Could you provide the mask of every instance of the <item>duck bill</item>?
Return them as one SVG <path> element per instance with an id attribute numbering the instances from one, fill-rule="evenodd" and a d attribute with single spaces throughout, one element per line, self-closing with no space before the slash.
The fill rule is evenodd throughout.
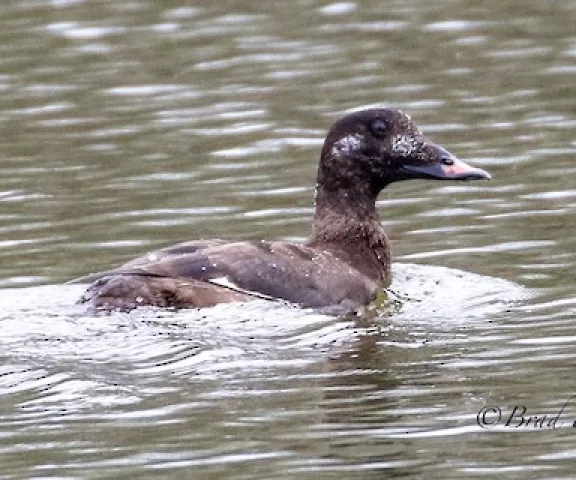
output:
<path id="1" fill-rule="evenodd" d="M 473 167 L 462 161 L 446 150 L 441 147 L 437 147 L 438 153 L 438 160 L 432 163 L 417 165 L 404 165 L 403 168 L 410 178 L 434 179 L 441 180 L 460 180 L 464 181 L 471 180 L 491 180 L 490 174 L 484 170 Z"/>

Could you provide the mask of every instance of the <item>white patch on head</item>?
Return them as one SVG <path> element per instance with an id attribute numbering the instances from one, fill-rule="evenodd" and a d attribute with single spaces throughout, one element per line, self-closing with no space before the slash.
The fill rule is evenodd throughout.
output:
<path id="1" fill-rule="evenodd" d="M 391 146 L 391 150 L 396 156 L 403 157 L 408 157 L 412 156 L 420 150 L 423 146 L 423 142 L 412 135 L 396 135 L 392 140 Z"/>
<path id="2" fill-rule="evenodd" d="M 358 151 L 360 148 L 364 139 L 363 135 L 357 134 L 350 134 L 346 136 L 341 138 L 335 142 L 332 147 L 332 153 L 334 156 L 338 156 L 342 154 L 347 155 L 354 152 Z"/>
<path id="3" fill-rule="evenodd" d="M 412 120 L 410 115 L 405 113 L 403 110 L 398 110 L 398 112 L 402 115 L 410 122 L 412 121 Z"/>

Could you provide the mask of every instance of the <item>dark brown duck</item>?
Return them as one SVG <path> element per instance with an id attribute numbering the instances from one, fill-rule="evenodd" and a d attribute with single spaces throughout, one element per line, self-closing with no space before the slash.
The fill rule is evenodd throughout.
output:
<path id="1" fill-rule="evenodd" d="M 380 224 L 375 206 L 378 193 L 392 182 L 410 179 L 460 180 L 490 179 L 490 175 L 483 170 L 471 167 L 422 135 L 410 118 L 399 110 L 378 108 L 354 112 L 343 117 L 332 126 L 323 145 L 317 175 L 316 208 L 311 237 L 304 245 L 298 245 L 275 241 L 245 242 L 227 242 L 220 240 L 198 240 L 180 244 L 147 254 L 113 270 L 86 277 L 78 281 L 95 281 L 79 301 L 91 303 L 97 309 L 126 311 L 145 305 L 164 307 L 205 307 L 225 302 L 244 301 L 260 298 L 282 300 L 306 307 L 321 308 L 333 311 L 352 311 L 370 302 L 380 290 L 391 283 L 389 241 Z"/>

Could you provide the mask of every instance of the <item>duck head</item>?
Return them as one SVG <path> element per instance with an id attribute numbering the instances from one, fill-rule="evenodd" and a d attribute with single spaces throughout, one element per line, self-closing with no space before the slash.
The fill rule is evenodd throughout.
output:
<path id="1" fill-rule="evenodd" d="M 468 180 L 491 179 L 490 175 L 484 170 L 470 166 L 442 147 L 436 144 L 423 135 L 408 115 L 396 109 L 375 108 L 355 112 L 347 115 L 334 123 L 328 134 L 323 147 L 318 173 L 318 188 L 328 191 L 358 191 L 375 198 L 382 189 L 392 182 L 411 179 L 456 180 L 464 181 Z"/>

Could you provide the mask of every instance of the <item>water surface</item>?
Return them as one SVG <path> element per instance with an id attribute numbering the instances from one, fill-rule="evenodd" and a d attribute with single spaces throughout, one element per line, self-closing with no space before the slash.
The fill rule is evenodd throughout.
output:
<path id="1" fill-rule="evenodd" d="M 0 477 L 5 478 L 383 478 L 535 478 L 571 478 L 575 451 L 570 420 L 576 419 L 571 363 L 574 359 L 576 196 L 575 140 L 576 8 L 572 2 L 483 2 L 442 0 L 435 2 L 219 2 L 191 5 L 178 2 L 6 1 L 0 8 L 0 123 L 2 130 L 0 193 L 0 398 Z M 396 106 L 408 112 L 429 136 L 464 159 L 493 173 L 492 182 L 467 184 L 408 182 L 392 186 L 381 195 L 378 208 L 394 247 L 397 301 L 371 316 L 337 318 L 265 303 L 182 312 L 148 310 L 97 318 L 74 304 L 82 287 L 61 285 L 71 278 L 114 266 L 149 250 L 192 238 L 305 240 L 310 229 L 316 161 L 326 128 L 344 111 L 374 105 Z M 521 425 L 518 416 L 507 422 L 516 406 L 527 408 L 524 415 L 555 416 L 567 402 L 558 424 Z M 496 409 L 477 416 L 486 405 L 502 410 L 500 425 L 478 425 L 478 417 L 493 421 Z"/>

